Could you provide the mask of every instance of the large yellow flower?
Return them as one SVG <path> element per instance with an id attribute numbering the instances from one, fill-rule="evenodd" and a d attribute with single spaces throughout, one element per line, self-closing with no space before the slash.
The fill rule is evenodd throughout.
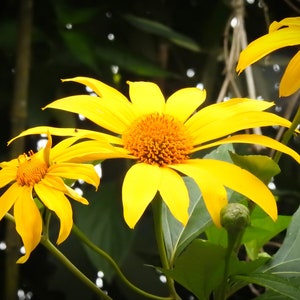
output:
<path id="1" fill-rule="evenodd" d="M 16 225 L 16 229 L 22 239 L 25 249 L 25 255 L 18 260 L 18 263 L 23 263 L 29 258 L 30 254 L 40 242 L 42 231 L 42 219 L 38 208 L 34 200 L 35 195 L 42 201 L 42 203 L 57 215 L 60 221 L 60 228 L 57 243 L 63 242 L 68 236 L 71 230 L 73 222 L 71 205 L 66 196 L 71 198 L 84 204 L 88 203 L 86 199 L 81 196 L 65 184 L 62 178 L 77 179 L 82 179 L 98 188 L 99 182 L 99 177 L 92 165 L 73 163 L 68 162 L 68 159 L 72 159 L 72 155 L 80 156 L 82 151 L 77 146 L 74 148 L 64 141 L 51 148 L 52 144 L 51 136 L 48 133 L 48 142 L 44 149 L 42 149 L 35 153 L 31 151 L 27 154 L 20 155 L 17 159 L 0 163 L 0 188 L 10 184 L 9 188 L 4 192 L 0 198 L 0 221 L 13 205 Z"/>
<path id="2" fill-rule="evenodd" d="M 192 154 L 196 151 L 228 143 L 247 143 L 258 144 L 284 152 L 300 162 L 300 156 L 290 148 L 269 137 L 252 134 L 241 134 L 233 136 L 227 136 L 235 132 L 249 128 L 273 125 L 290 126 L 289 121 L 274 114 L 262 111 L 271 107 L 273 103 L 255 100 L 238 98 L 205 107 L 198 111 L 198 107 L 204 102 L 206 95 L 205 91 L 197 88 L 188 88 L 180 89 L 169 97 L 166 102 L 160 89 L 156 84 L 149 82 L 129 82 L 130 102 L 126 97 L 116 90 L 95 79 L 83 77 L 77 77 L 65 81 L 75 81 L 89 86 L 99 97 L 84 95 L 77 95 L 61 99 L 49 104 L 46 108 L 55 108 L 81 114 L 114 134 L 107 134 L 96 132 L 63 128 L 39 127 L 29 129 L 19 135 L 35 134 L 48 129 L 52 134 L 94 138 L 96 143 L 103 139 L 107 140 L 115 150 L 107 149 L 107 158 L 117 157 L 133 158 L 136 162 L 126 173 L 122 189 L 122 194 L 124 217 L 129 227 L 133 228 L 142 215 L 148 205 L 158 192 L 176 219 L 186 225 L 188 218 L 189 195 L 181 174 L 192 177 L 198 185 L 201 191 L 207 208 L 216 225 L 220 225 L 220 211 L 227 203 L 225 186 L 244 195 L 259 205 L 274 221 L 277 216 L 277 207 L 273 196 L 265 184 L 247 171 L 227 162 L 210 159 L 191 158 Z M 98 154 L 93 152 L 91 157 L 104 159 L 106 154 L 100 149 Z"/>
<path id="3" fill-rule="evenodd" d="M 269 33 L 253 41 L 241 52 L 236 70 L 240 73 L 242 71 L 247 67 L 272 52 L 283 47 L 298 45 L 300 44 L 300 17 L 293 17 L 291 18 L 286 18 L 278 22 L 273 22 L 269 28 Z M 300 51 L 298 51 L 288 64 L 281 80 L 279 88 L 279 96 L 288 96 L 297 91 L 300 87 Z"/>

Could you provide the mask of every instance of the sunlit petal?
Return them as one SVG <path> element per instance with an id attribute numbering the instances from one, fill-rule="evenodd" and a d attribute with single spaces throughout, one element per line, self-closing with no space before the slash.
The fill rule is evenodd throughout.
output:
<path id="1" fill-rule="evenodd" d="M 277 218 L 277 207 L 275 199 L 273 195 L 265 184 L 252 174 L 249 172 L 233 164 L 227 162 L 215 160 L 207 159 L 198 160 L 198 164 L 203 168 L 212 174 L 221 182 L 226 186 L 235 191 L 245 196 L 250 199 L 258 205 L 275 221 Z"/>
<path id="2" fill-rule="evenodd" d="M 287 26 L 299 26 L 300 28 L 300 17 L 288 17 L 290 18 L 286 18 L 278 22 L 277 21 L 273 21 L 270 26 L 269 28 L 269 32 L 272 32 L 277 30 L 282 27 Z"/>
<path id="3" fill-rule="evenodd" d="M 48 174 L 59 177 L 71 179 L 81 179 L 88 183 L 93 185 L 97 188 L 100 182 L 100 179 L 93 166 L 91 165 L 86 164 L 66 163 L 58 163 L 60 164 L 55 164 L 51 165 L 48 169 Z"/>
<path id="4" fill-rule="evenodd" d="M 156 112 L 161 113 L 164 111 L 165 103 L 165 99 L 159 87 L 155 83 L 149 82 L 128 82 L 129 86 L 129 91 L 130 99 L 134 106 L 137 110 L 140 115 L 153 113 Z"/>
<path id="5" fill-rule="evenodd" d="M 222 183 L 219 179 L 214 176 L 215 174 L 210 172 L 209 169 L 205 169 L 199 162 L 202 160 L 191 160 L 185 164 L 175 165 L 169 166 L 174 169 L 194 179 L 196 183 L 201 191 L 206 207 L 213 221 L 217 226 L 221 227 L 220 220 L 220 212 L 223 207 L 227 204 L 227 198 L 226 191 Z"/>
<path id="6" fill-rule="evenodd" d="M 42 221 L 40 213 L 32 197 L 32 191 L 31 187 L 24 186 L 22 189 L 23 193 L 21 195 L 19 194 L 14 206 L 14 215 L 16 223 L 16 229 L 18 233 L 21 237 L 25 248 L 25 255 L 20 258 L 17 262 L 22 263 L 26 262 L 32 252 L 40 242 L 42 230 Z"/>
<path id="7" fill-rule="evenodd" d="M 300 87 L 300 75 L 299 77 L 300 71 L 300 51 L 298 51 L 296 55 L 291 59 L 281 79 L 279 89 L 279 96 L 288 96 L 292 94 L 297 91 Z M 299 45 L 300 43 L 300 36 L 299 38 Z M 300 28 L 299 30 L 299 36 L 300 34 Z"/>
<path id="8" fill-rule="evenodd" d="M 185 124 L 189 129 L 192 132 L 197 129 L 201 128 L 208 123 L 214 122 L 220 119 L 228 119 L 237 114 L 240 114 L 244 112 L 259 112 L 267 109 L 273 106 L 274 104 L 273 102 L 254 100 L 255 99 L 239 98 L 233 98 L 228 101 L 214 104 L 207 106 L 200 110 L 189 119 Z"/>
<path id="9" fill-rule="evenodd" d="M 10 140 L 8 143 L 8 145 L 15 140 L 21 137 L 28 136 L 26 135 L 41 134 L 47 134 L 48 131 L 51 135 L 60 136 L 73 136 L 78 138 L 79 139 L 84 138 L 88 138 L 98 140 L 106 140 L 114 144 L 119 144 L 121 139 L 111 135 L 110 135 L 95 131 L 82 129 L 72 128 L 59 128 L 47 126 L 39 126 L 31 128 L 30 128 L 22 132 L 18 135 Z"/>
<path id="10" fill-rule="evenodd" d="M 49 187 L 41 182 L 33 186 L 40 200 L 51 210 L 56 214 L 60 221 L 60 228 L 58 237 L 57 242 L 59 244 L 65 240 L 69 235 L 73 224 L 72 209 L 70 203 L 63 193 L 59 191 L 53 189 L 49 189 Z"/>
<path id="11" fill-rule="evenodd" d="M 52 176 L 48 174 L 47 174 L 43 180 L 42 183 L 50 188 L 61 192 L 73 199 L 83 204 L 88 204 L 88 202 L 85 198 L 81 196 L 71 188 L 65 184 L 63 180 L 59 177 Z"/>
<path id="12" fill-rule="evenodd" d="M 83 115 L 87 118 L 92 121 L 96 124 L 109 130 L 120 134 L 127 128 L 130 123 L 127 116 L 125 118 L 124 113 L 119 106 L 114 107 L 108 104 L 100 98 L 86 95 L 77 95 L 59 99 L 53 102 L 46 106 L 45 108 L 53 108 L 67 111 Z"/>
<path id="13" fill-rule="evenodd" d="M 243 134 L 239 135 L 236 135 L 228 137 L 218 141 L 209 143 L 209 144 L 197 147 L 194 149 L 195 151 L 209 148 L 217 146 L 224 144 L 233 143 L 246 143 L 255 144 L 263 146 L 268 147 L 286 154 L 290 156 L 295 159 L 299 164 L 300 162 L 300 156 L 297 152 L 285 145 L 269 137 L 261 135 L 251 134 Z"/>
<path id="14" fill-rule="evenodd" d="M 0 188 L 4 187 L 6 185 L 11 182 L 15 180 L 16 176 L 17 168 L 15 167 L 7 167 L 3 170 L 0 170 Z"/>
<path id="15" fill-rule="evenodd" d="M 134 228 L 137 222 L 141 217 L 148 205 L 153 199 L 157 192 L 159 186 L 161 174 L 160 169 L 158 166 L 149 165 L 144 163 L 139 163 L 132 166 L 127 172 L 125 176 L 122 189 L 123 209 L 124 218 L 126 222 L 130 228 Z"/>
<path id="16" fill-rule="evenodd" d="M 245 112 L 243 113 L 234 115 L 230 118 L 225 119 L 221 118 L 213 120 L 199 128 L 193 132 L 195 145 L 201 144 L 206 142 L 212 140 L 243 130 L 251 128 L 262 127 L 266 126 L 277 125 L 285 127 L 288 127 L 292 124 L 286 119 L 271 113 L 265 112 Z"/>
<path id="17" fill-rule="evenodd" d="M 178 220 L 184 225 L 186 225 L 188 218 L 189 196 L 188 191 L 184 182 L 181 176 L 176 172 L 171 169 L 167 168 L 161 168 L 161 180 L 158 188 L 160 193 L 163 200 L 167 205 L 174 217 Z M 171 188 L 175 186 L 177 188 Z"/>
<path id="18" fill-rule="evenodd" d="M 15 202 L 19 195 L 23 193 L 23 188 L 21 187 L 16 183 L 15 183 L 12 185 L 1 195 L 0 200 L 1 205 L 0 206 L 0 221 L 4 216 L 7 212 L 8 212 Z"/>
<path id="19" fill-rule="evenodd" d="M 187 118 L 191 116 L 196 110 L 205 100 L 206 96 L 206 90 L 201 90 L 197 88 L 185 88 L 177 91 L 170 96 L 167 100 L 165 109 L 165 113 L 173 116 L 177 118 L 180 122 L 185 122 Z"/>
<path id="20" fill-rule="evenodd" d="M 241 73 L 245 68 L 254 63 L 263 57 L 280 48 L 289 46 L 298 45 L 299 43 L 299 28 L 295 28 L 287 27 L 288 28 L 283 28 L 277 31 L 274 31 L 263 36 L 255 40 L 248 45 L 240 54 L 239 60 L 236 69 L 237 73 Z"/>

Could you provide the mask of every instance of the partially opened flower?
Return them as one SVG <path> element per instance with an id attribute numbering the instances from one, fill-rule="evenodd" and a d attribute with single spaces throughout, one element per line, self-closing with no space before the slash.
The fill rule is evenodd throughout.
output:
<path id="1" fill-rule="evenodd" d="M 13 212 L 16 224 L 16 230 L 21 237 L 25 248 L 25 255 L 18 260 L 18 263 L 23 263 L 29 258 L 30 254 L 40 242 L 42 231 L 42 219 L 38 208 L 34 200 L 35 195 L 39 198 L 43 204 L 56 214 L 60 221 L 60 228 L 57 243 L 63 242 L 68 236 L 73 225 L 72 210 L 68 197 L 84 204 L 88 204 L 87 200 L 65 184 L 62 178 L 67 178 L 76 180 L 81 179 L 98 188 L 99 182 L 99 177 L 92 165 L 73 163 L 68 162 L 68 159 L 72 159 L 72 155 L 80 155 L 80 151 L 67 146 L 65 142 L 58 144 L 52 148 L 52 139 L 48 133 L 48 142 L 44 149 L 42 149 L 35 153 L 31 151 L 27 154 L 22 154 L 16 159 L 6 162 L 0 163 L 0 188 L 10 184 L 9 188 L 0 196 L 0 219 L 13 207 Z"/>
<path id="2" fill-rule="evenodd" d="M 274 104 L 264 101 L 238 98 L 205 107 L 196 112 L 197 108 L 204 102 L 206 95 L 205 91 L 197 88 L 186 88 L 179 90 L 170 96 L 166 101 L 160 89 L 156 84 L 149 82 L 129 82 L 130 101 L 118 91 L 93 78 L 77 77 L 65 81 L 75 81 L 89 86 L 99 97 L 84 95 L 72 96 L 55 101 L 46 108 L 55 108 L 81 114 L 103 128 L 110 130 L 112 134 L 101 135 L 100 139 L 107 139 L 116 150 L 115 156 L 124 157 L 135 160 L 135 164 L 127 171 L 122 188 L 122 194 L 124 217 L 129 227 L 133 228 L 141 217 L 146 208 L 158 191 L 176 219 L 186 225 L 188 218 L 189 197 L 187 188 L 182 178 L 182 174 L 192 177 L 198 185 L 201 191 L 207 208 L 216 225 L 220 226 L 220 210 L 227 204 L 226 187 L 234 190 L 244 195 L 259 205 L 274 221 L 277 216 L 277 209 L 274 197 L 264 183 L 250 173 L 231 163 L 210 159 L 190 158 L 196 151 L 228 143 L 245 143 L 258 144 L 284 152 L 300 162 L 300 156 L 290 148 L 269 137 L 252 134 L 241 134 L 228 136 L 235 132 L 249 128 L 273 125 L 290 126 L 289 121 L 274 114 L 264 111 Z M 37 127 L 26 130 L 18 136 L 33 134 L 47 129 L 53 134 L 61 135 L 86 136 L 88 133 L 79 130 L 44 127 Z M 99 150 L 99 157 L 104 158 L 105 154 Z M 112 158 L 111 153 L 106 158 Z"/>
<path id="3" fill-rule="evenodd" d="M 278 22 L 273 22 L 269 28 L 269 33 L 253 41 L 241 52 L 236 70 L 240 73 L 247 67 L 265 56 L 278 49 L 289 46 L 300 45 L 300 17 L 292 17 L 290 18 L 286 18 Z M 300 87 L 300 51 L 298 51 L 290 61 L 286 68 L 280 83 L 279 90 L 280 96 L 288 96 L 297 91 Z"/>

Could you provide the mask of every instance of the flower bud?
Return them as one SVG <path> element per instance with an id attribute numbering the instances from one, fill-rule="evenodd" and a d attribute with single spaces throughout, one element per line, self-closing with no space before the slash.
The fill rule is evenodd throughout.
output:
<path id="1" fill-rule="evenodd" d="M 238 203 L 229 203 L 229 204 L 222 208 L 221 212 L 220 213 L 221 220 L 221 224 L 226 230 L 231 232 L 235 231 L 236 232 L 243 231 L 250 223 L 250 217 L 249 210 L 245 205 Z"/>

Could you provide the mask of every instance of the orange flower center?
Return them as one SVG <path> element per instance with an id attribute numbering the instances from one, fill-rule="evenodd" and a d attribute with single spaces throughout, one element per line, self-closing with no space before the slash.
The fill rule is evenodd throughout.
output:
<path id="1" fill-rule="evenodd" d="M 135 121 L 122 136 L 124 144 L 124 148 L 128 150 L 142 162 L 153 165 L 157 165 L 161 166 L 166 165 L 181 163 L 189 158 L 189 154 L 193 148 L 192 140 L 190 136 L 187 134 L 186 129 L 182 123 L 169 115 L 162 115 L 157 113 L 153 113 L 145 116 Z"/>
<path id="2" fill-rule="evenodd" d="M 47 172 L 48 167 L 45 161 L 41 160 L 40 158 L 35 155 L 33 151 L 30 151 L 27 156 L 24 152 L 24 154 L 19 156 L 18 158 L 19 164 L 17 172 L 16 180 L 18 184 L 22 186 L 26 185 L 28 186 L 32 186 L 37 183 L 44 177 Z"/>

